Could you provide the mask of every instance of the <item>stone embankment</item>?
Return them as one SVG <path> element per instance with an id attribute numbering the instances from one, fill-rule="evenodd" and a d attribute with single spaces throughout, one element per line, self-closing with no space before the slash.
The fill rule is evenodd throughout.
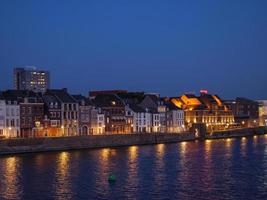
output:
<path id="1" fill-rule="evenodd" d="M 267 127 L 265 126 L 260 126 L 262 127 L 244 128 L 236 129 L 232 130 L 218 131 L 211 133 L 207 133 L 205 138 L 208 139 L 220 139 L 224 138 L 239 137 L 244 137 L 256 135 L 263 135 L 267 133 Z"/>
<path id="2" fill-rule="evenodd" d="M 199 138 L 195 138 L 195 133 L 191 132 L 177 133 L 169 134 L 171 133 L 154 133 L 132 134 L 104 135 L 75 136 L 73 137 L 58 137 L 36 138 L 5 139 L 0 140 L 0 155 L 23 153 L 41 152 L 52 151 L 74 150 L 81 149 L 99 148 L 106 147 L 116 147 L 138 145 L 146 145 L 164 143 L 171 143 L 185 141 L 190 141 L 198 139 L 216 139 L 236 137 L 243 137 L 255 135 L 262 135 L 267 133 L 267 127 L 255 127 L 253 128 L 246 128 L 231 130 L 223 131 L 219 131 L 211 133 L 200 133 L 205 137 Z"/>
<path id="3" fill-rule="evenodd" d="M 55 151 L 68 150 L 72 150 L 90 148 L 111 147 L 115 147 L 137 145 L 143 145 L 165 143 L 185 141 L 195 140 L 194 134 L 189 132 L 185 132 L 183 133 L 169 134 L 163 133 L 129 134 L 107 135 L 100 135 L 78 136 L 70 137 L 30 138 L 12 139 L 8 139 L 0 140 L 0 155 L 9 154 L 21 153 L 38 152 Z"/>

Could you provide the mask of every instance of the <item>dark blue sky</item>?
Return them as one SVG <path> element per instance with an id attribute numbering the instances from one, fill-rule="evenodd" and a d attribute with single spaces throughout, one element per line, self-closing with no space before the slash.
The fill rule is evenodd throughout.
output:
<path id="1" fill-rule="evenodd" d="M 38 0 L 0 0 L 0 89 L 12 88 L 12 69 L 16 66 L 30 66 L 34 65 L 40 68 L 50 70 L 52 75 L 52 86 L 57 88 L 68 87 L 71 92 L 86 94 L 88 90 L 101 89 L 113 89 L 144 90 L 150 92 L 159 92 L 163 95 L 177 96 L 183 92 L 192 91 L 198 92 L 202 88 L 206 88 L 226 98 L 231 98 L 237 96 L 244 96 L 252 98 L 267 98 L 267 5 L 267 1 L 261 0 L 211 0 L 207 1 L 173 0 L 120 0 L 71 1 L 49 0 L 44 1 Z"/>

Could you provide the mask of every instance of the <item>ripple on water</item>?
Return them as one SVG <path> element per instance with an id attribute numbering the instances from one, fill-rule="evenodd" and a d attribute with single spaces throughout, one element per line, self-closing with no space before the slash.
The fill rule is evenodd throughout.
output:
<path id="1" fill-rule="evenodd" d="M 0 199 L 39 199 L 75 199 L 262 199 L 266 199 L 267 193 L 267 136 L 258 136 L 256 137 L 235 139 L 215 140 L 200 142 L 188 142 L 141 146 L 134 146 L 122 148 L 110 148 L 52 153 L 20 155 L 0 158 Z M 108 176 L 112 171 L 116 176 L 116 182 L 112 183 L 108 182 Z"/>

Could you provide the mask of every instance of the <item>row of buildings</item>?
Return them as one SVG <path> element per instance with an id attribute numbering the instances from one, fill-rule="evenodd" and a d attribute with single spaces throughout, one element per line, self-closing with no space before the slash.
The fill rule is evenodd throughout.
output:
<path id="1" fill-rule="evenodd" d="M 150 94 L 142 92 L 129 92 L 124 90 L 96 91 L 90 92 L 87 97 L 80 95 L 73 95 L 68 93 L 67 89 L 50 89 L 50 74 L 48 71 L 38 70 L 33 67 L 28 68 L 15 68 L 13 77 L 14 81 L 14 90 L 9 90 L 0 92 L 0 137 L 42 137 L 87 135 L 94 134 L 148 133 L 155 132 L 160 132 L 177 133 L 191 128 L 195 124 L 205 124 L 208 131 L 233 128 L 263 125 L 267 125 L 267 101 L 255 101 L 243 98 L 237 98 L 234 100 L 223 100 L 217 95 L 210 94 L 205 90 L 201 90 L 199 95 L 191 94 L 184 94 L 178 97 L 161 97 L 157 94 Z"/>
<path id="2" fill-rule="evenodd" d="M 70 95 L 66 89 L 50 89 L 43 93 L 37 93 L 27 90 L 9 90 L 0 92 L 0 136 L 5 137 L 34 137 L 57 136 L 70 136 L 96 134 L 144 133 L 157 132 L 179 132 L 184 130 L 184 111 L 176 107 L 169 101 L 162 99 L 155 95 L 140 93 L 135 93 L 121 92 L 117 93 L 113 91 L 102 93 L 101 92 L 94 96 L 88 97 L 80 95 Z"/>
<path id="3" fill-rule="evenodd" d="M 67 89 L 49 89 L 42 93 L 38 93 L 28 90 L 9 90 L 0 92 L 0 137 L 50 137 L 86 135 L 95 134 L 148 133 L 157 132 L 174 133 L 178 133 L 191 128 L 193 124 L 204 123 L 208 130 L 213 130 L 233 128 L 240 126 L 244 127 L 253 126 L 266 125 L 266 102 L 258 102 L 242 98 L 224 101 L 219 96 L 209 94 L 206 92 L 201 92 L 199 96 L 192 94 L 184 94 L 179 97 L 165 97 L 163 98 L 156 94 L 148 94 L 141 92 L 128 92 L 123 90 L 103 91 L 99 91 L 91 92 L 88 97 L 80 95 L 72 95 L 68 93 Z"/>

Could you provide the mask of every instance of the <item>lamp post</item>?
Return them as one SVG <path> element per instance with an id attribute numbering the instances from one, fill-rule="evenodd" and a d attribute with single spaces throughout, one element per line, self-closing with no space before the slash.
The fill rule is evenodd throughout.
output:
<path id="1" fill-rule="evenodd" d="M 10 139 L 10 136 L 11 138 L 10 133 L 12 129 L 11 127 L 8 127 L 8 136 Z"/>
<path id="2" fill-rule="evenodd" d="M 61 129 L 62 136 L 64 136 L 64 126 L 62 124 Z"/>

